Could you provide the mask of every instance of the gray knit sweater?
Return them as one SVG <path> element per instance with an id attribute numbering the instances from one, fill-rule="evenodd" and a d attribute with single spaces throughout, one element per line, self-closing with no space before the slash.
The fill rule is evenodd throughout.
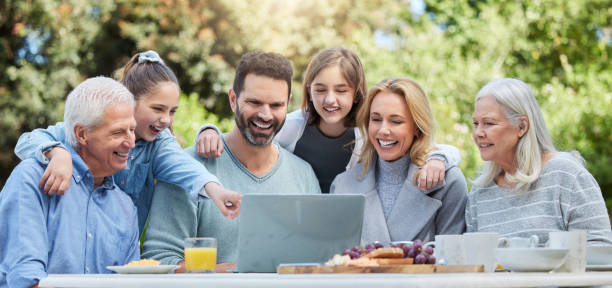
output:
<path id="1" fill-rule="evenodd" d="M 411 161 L 410 154 L 409 153 L 394 161 L 390 162 L 386 161 L 381 158 L 378 158 L 376 169 L 376 186 L 382 206 L 385 219 L 388 220 L 388 218 L 395 205 L 396 200 L 399 193 L 406 180 Z"/>
<path id="2" fill-rule="evenodd" d="M 493 181 L 484 187 L 473 187 L 469 195 L 466 210 L 467 232 L 497 232 L 502 237 L 527 237 L 535 233 L 543 244 L 548 240 L 548 231 L 586 230 L 588 243 L 597 245 L 612 244 L 612 235 L 610 221 L 601 191 L 596 181 L 578 160 L 569 153 L 565 152 L 557 152 L 545 165 L 538 180 L 533 183 L 528 191 L 522 192 L 499 187 Z"/>

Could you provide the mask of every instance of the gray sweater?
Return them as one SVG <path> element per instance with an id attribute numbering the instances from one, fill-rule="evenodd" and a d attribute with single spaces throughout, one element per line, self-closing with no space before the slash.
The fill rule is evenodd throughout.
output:
<path id="1" fill-rule="evenodd" d="M 466 222 L 468 232 L 497 232 L 502 237 L 526 237 L 536 234 L 542 243 L 547 242 L 549 231 L 587 230 L 587 237 L 589 244 L 612 244 L 611 237 L 611 228 L 608 214 L 600 188 L 592 176 L 577 159 L 567 152 L 557 152 L 546 164 L 542 169 L 540 177 L 531 186 L 528 191 L 522 192 L 499 187 L 493 181 L 484 187 L 473 187 L 468 197 L 468 204 L 466 208 Z"/>
<path id="2" fill-rule="evenodd" d="M 377 160 L 373 160 L 365 174 L 362 178 L 363 162 L 338 175 L 333 182 L 330 190 L 331 194 L 363 194 L 366 198 L 361 243 L 366 244 L 378 241 L 386 245 L 392 241 L 403 241 L 420 239 L 425 242 L 434 240 L 434 236 L 440 234 L 462 234 L 465 230 L 465 221 L 464 216 L 467 197 L 467 188 L 464 176 L 458 167 L 447 167 L 444 181 L 431 189 L 426 191 L 418 189 L 413 182 L 415 173 L 420 169 L 414 163 L 410 163 L 407 175 L 388 218 L 385 218 L 380 197 L 376 187 L 375 167 Z"/>
<path id="3" fill-rule="evenodd" d="M 186 193 L 176 193 L 177 186 L 159 182 L 155 190 L 143 250 L 142 258 L 149 258 L 159 260 L 164 264 L 175 264 L 183 259 L 184 239 L 188 237 L 213 237 L 218 239 L 218 251 L 217 262 L 233 262 L 237 261 L 238 226 L 241 216 L 234 220 L 229 220 L 223 216 L 211 200 L 203 198 L 196 202 L 191 200 Z M 316 177 L 309 164 L 279 146 L 279 155 L 276 165 L 266 175 L 259 177 L 251 173 L 235 156 L 226 144 L 225 151 L 219 158 L 202 159 L 198 156 L 193 146 L 186 149 L 187 153 L 202 162 L 210 172 L 216 175 L 226 188 L 244 194 L 258 193 L 277 194 L 319 194 L 320 190 Z"/>
<path id="4" fill-rule="evenodd" d="M 378 158 L 376 169 L 376 186 L 382 206 L 384 215 L 387 220 L 391 212 L 395 205 L 398 196 L 406 179 L 411 162 L 410 154 L 406 154 L 401 158 L 391 162 L 383 160 L 382 158 Z"/>

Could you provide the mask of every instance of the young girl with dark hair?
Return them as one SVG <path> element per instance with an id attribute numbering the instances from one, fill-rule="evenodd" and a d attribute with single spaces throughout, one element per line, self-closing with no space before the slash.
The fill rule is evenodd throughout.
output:
<path id="1" fill-rule="evenodd" d="M 130 151 L 127 168 L 113 175 L 114 182 L 132 198 L 138 210 L 139 230 L 143 231 L 149 212 L 156 181 L 161 181 L 173 184 L 183 189 L 196 199 L 198 194 L 210 197 L 225 216 L 232 219 L 238 216 L 241 196 L 236 192 L 222 188 L 217 178 L 208 172 L 204 166 L 184 152 L 169 129 L 173 122 L 179 99 L 179 85 L 175 75 L 155 51 L 147 51 L 133 56 L 123 69 L 121 81 L 135 97 L 136 141 L 135 148 Z M 14 152 L 22 159 L 34 157 L 43 163 L 49 163 L 39 184 L 45 192 L 51 194 L 64 194 L 72 176 L 72 164 L 69 152 L 63 147 L 65 139 L 64 124 L 60 122 L 55 125 L 25 133 L 20 137 Z M 225 205 L 229 202 L 234 205 Z"/>

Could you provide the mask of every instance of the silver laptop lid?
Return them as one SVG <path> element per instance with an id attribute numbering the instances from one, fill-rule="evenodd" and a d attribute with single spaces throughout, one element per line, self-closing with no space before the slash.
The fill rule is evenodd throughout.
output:
<path id="1" fill-rule="evenodd" d="M 331 195 L 327 194 L 311 195 L 286 195 L 251 194 L 243 196 L 239 226 L 238 253 L 237 268 L 239 272 L 276 272 L 276 267 L 282 263 L 303 263 L 324 262 L 344 249 L 359 245 L 362 231 L 363 216 L 365 199 L 364 195 Z"/>

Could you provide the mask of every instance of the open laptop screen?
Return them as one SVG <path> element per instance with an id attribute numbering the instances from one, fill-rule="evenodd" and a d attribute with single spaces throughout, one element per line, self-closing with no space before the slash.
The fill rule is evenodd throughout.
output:
<path id="1" fill-rule="evenodd" d="M 344 249 L 359 245 L 361 237 L 365 197 L 361 195 L 285 195 L 249 194 L 243 196 L 239 226 L 238 253 L 237 268 L 239 272 L 276 272 L 276 267 L 281 263 L 301 263 L 324 262 Z"/>

